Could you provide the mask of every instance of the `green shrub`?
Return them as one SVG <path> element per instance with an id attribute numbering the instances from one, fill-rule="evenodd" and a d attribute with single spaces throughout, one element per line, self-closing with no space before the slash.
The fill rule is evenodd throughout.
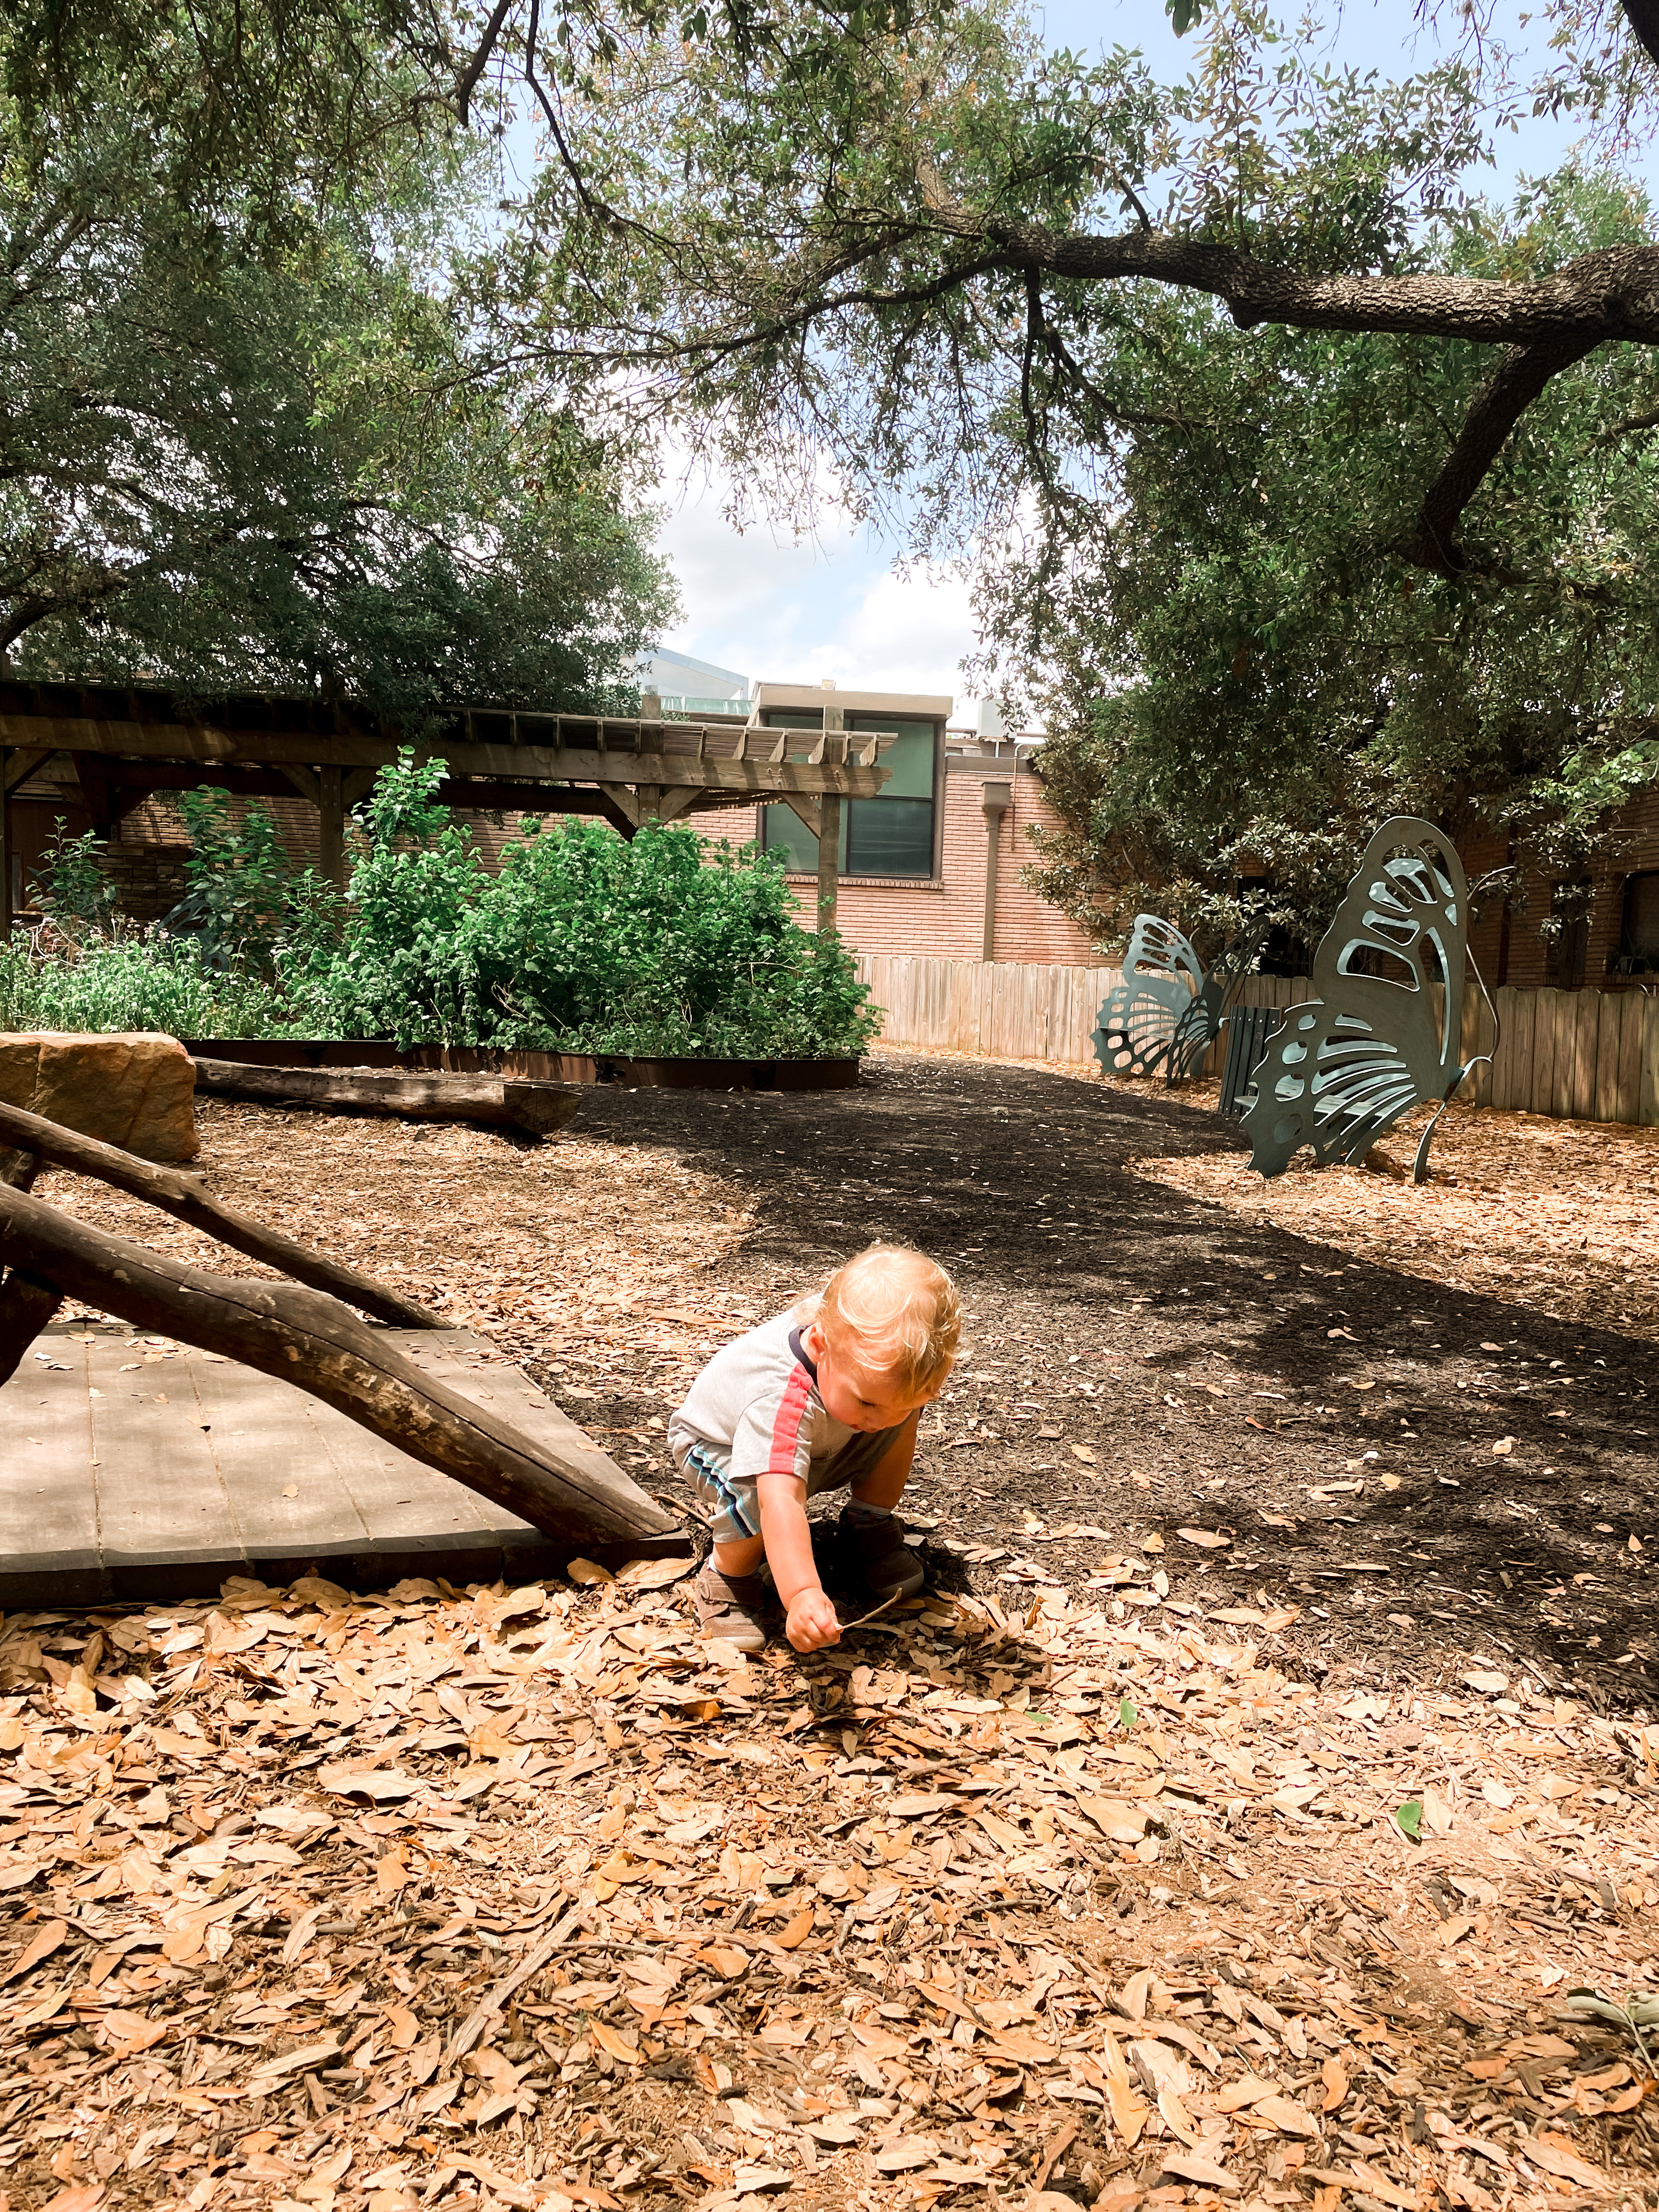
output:
<path id="1" fill-rule="evenodd" d="M 20 936 L 0 946 L 0 1030 L 58 1030 L 92 1032 L 148 1030 L 183 1036 L 235 1036 L 295 1035 L 286 999 L 269 985 L 248 975 L 212 974 L 196 945 L 152 931 L 122 934 L 93 933 L 50 947 Z"/>
<path id="2" fill-rule="evenodd" d="M 115 915 L 116 893 L 97 860 L 98 838 L 91 830 L 73 839 L 68 837 L 66 817 L 58 817 L 40 866 L 30 872 L 35 876 L 40 905 L 59 936 L 70 939 L 111 927 Z"/>
<path id="3" fill-rule="evenodd" d="M 820 1057 L 861 1052 L 879 1025 L 844 945 L 800 928 L 780 860 L 751 847 L 710 856 L 688 826 L 649 826 L 627 842 L 595 821 L 531 823 L 492 872 L 471 836 L 433 796 L 443 769 L 404 754 L 356 814 L 356 860 L 345 901 L 284 860 L 263 808 L 233 823 L 221 793 L 195 794 L 185 812 L 194 838 L 187 895 L 166 925 L 142 934 L 89 931 L 76 940 L 0 951 L 0 1024 L 13 1028 L 156 1028 L 186 1036 L 303 1036 L 505 1048 L 713 1057 Z"/>
<path id="4" fill-rule="evenodd" d="M 382 773 L 358 820 L 362 843 L 337 944 L 322 928 L 298 931 L 278 969 L 295 1003 L 310 1003 L 339 1035 L 493 1047 L 692 1056 L 824 1056 L 861 1051 L 878 1026 L 844 945 L 800 928 L 780 861 L 751 847 L 711 856 L 692 829 L 648 825 L 628 842 L 593 820 L 529 823 L 492 873 L 467 832 L 431 796 L 441 770 L 407 757 Z"/>
<path id="5" fill-rule="evenodd" d="M 191 855 L 185 864 L 186 894 L 162 921 L 167 935 L 194 940 L 205 969 L 218 974 L 268 972 L 294 916 L 315 904 L 325 890 L 313 871 L 297 869 L 283 852 L 270 811 L 256 800 L 234 817 L 227 793 L 215 787 L 179 793 L 178 804 L 191 840 Z"/>

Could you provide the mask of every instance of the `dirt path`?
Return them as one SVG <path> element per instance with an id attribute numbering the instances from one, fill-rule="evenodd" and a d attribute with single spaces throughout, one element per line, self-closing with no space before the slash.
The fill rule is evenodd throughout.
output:
<path id="1" fill-rule="evenodd" d="M 1356 1661 L 1425 1683 L 1458 1674 L 1473 1652 L 1490 1650 L 1602 1708 L 1651 1706 L 1659 1665 L 1653 1598 L 1659 1537 L 1650 1436 L 1659 1352 L 1649 1340 L 1547 1315 L 1337 1249 L 1328 1213 L 1315 1242 L 1280 1221 L 1242 1218 L 1150 1178 L 1138 1164 L 1155 1158 L 1161 1174 L 1231 1172 L 1237 1139 L 1207 1110 L 1028 1069 L 895 1055 L 881 1058 L 868 1087 L 819 1099 L 639 1093 L 596 1103 L 586 1126 L 627 1145 L 659 1148 L 749 1193 L 756 1225 L 709 1278 L 757 1311 L 775 1307 L 872 1236 L 913 1239 L 952 1267 L 968 1294 L 975 1350 L 926 1431 L 915 1495 L 980 1589 L 1057 1582 L 1075 1591 L 1125 1553 L 1157 1556 L 1170 1580 L 1164 1605 L 1297 1604 L 1309 1666 Z M 608 1419 L 643 1401 L 621 1394 L 606 1401 Z"/>

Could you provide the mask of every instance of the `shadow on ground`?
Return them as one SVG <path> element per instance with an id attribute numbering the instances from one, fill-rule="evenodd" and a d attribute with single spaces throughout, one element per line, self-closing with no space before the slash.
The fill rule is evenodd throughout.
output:
<path id="1" fill-rule="evenodd" d="M 911 1240 L 953 1269 L 967 1297 L 974 1350 L 927 1429 L 912 1498 L 981 1589 L 1011 1604 L 1047 1577 L 1076 1589 L 1126 1551 L 1170 1577 L 1164 1607 L 1297 1606 L 1303 1662 L 1435 1677 L 1485 1658 L 1606 1706 L 1650 1704 L 1659 1667 L 1651 1563 L 1659 1552 L 1648 1425 L 1659 1354 L 1653 1345 L 1437 1285 L 1203 1205 L 1128 1171 L 1140 1156 L 1238 1149 L 1236 1130 L 1209 1111 L 1009 1065 L 877 1056 L 858 1090 L 814 1095 L 595 1091 L 584 1102 L 584 1128 L 622 1144 L 667 1148 L 750 1189 L 757 1226 L 719 1279 L 778 1307 L 872 1237 Z M 1225 1546 L 1194 1545 L 1181 1528 L 1226 1538 Z"/>

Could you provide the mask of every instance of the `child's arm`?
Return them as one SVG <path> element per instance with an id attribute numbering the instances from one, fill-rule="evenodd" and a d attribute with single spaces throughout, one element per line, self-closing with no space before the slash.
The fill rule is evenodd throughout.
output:
<path id="1" fill-rule="evenodd" d="M 809 1652 L 838 1642 L 842 1632 L 835 1607 L 823 1590 L 813 1557 L 809 1522 L 805 1510 L 805 1486 L 796 1475 L 769 1473 L 760 1475 L 757 1483 L 763 1543 L 778 1595 L 787 1611 L 786 1635 L 797 1651 Z"/>

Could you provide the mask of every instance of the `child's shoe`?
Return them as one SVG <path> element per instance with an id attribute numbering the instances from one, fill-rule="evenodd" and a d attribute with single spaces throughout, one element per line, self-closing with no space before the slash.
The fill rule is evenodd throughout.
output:
<path id="1" fill-rule="evenodd" d="M 882 1601 L 910 1595 L 921 1587 L 926 1575 L 921 1559 L 904 1544 L 905 1526 L 896 1514 L 884 1514 L 871 1519 L 855 1517 L 853 1507 L 842 1508 L 840 1522 L 841 1533 L 869 1588 Z"/>
<path id="2" fill-rule="evenodd" d="M 764 1649 L 769 1640 L 767 1622 L 770 1593 L 764 1576 L 759 1570 L 742 1577 L 725 1575 L 709 1560 L 690 1583 L 702 1638 L 726 1640 L 744 1652 L 757 1652 Z"/>

